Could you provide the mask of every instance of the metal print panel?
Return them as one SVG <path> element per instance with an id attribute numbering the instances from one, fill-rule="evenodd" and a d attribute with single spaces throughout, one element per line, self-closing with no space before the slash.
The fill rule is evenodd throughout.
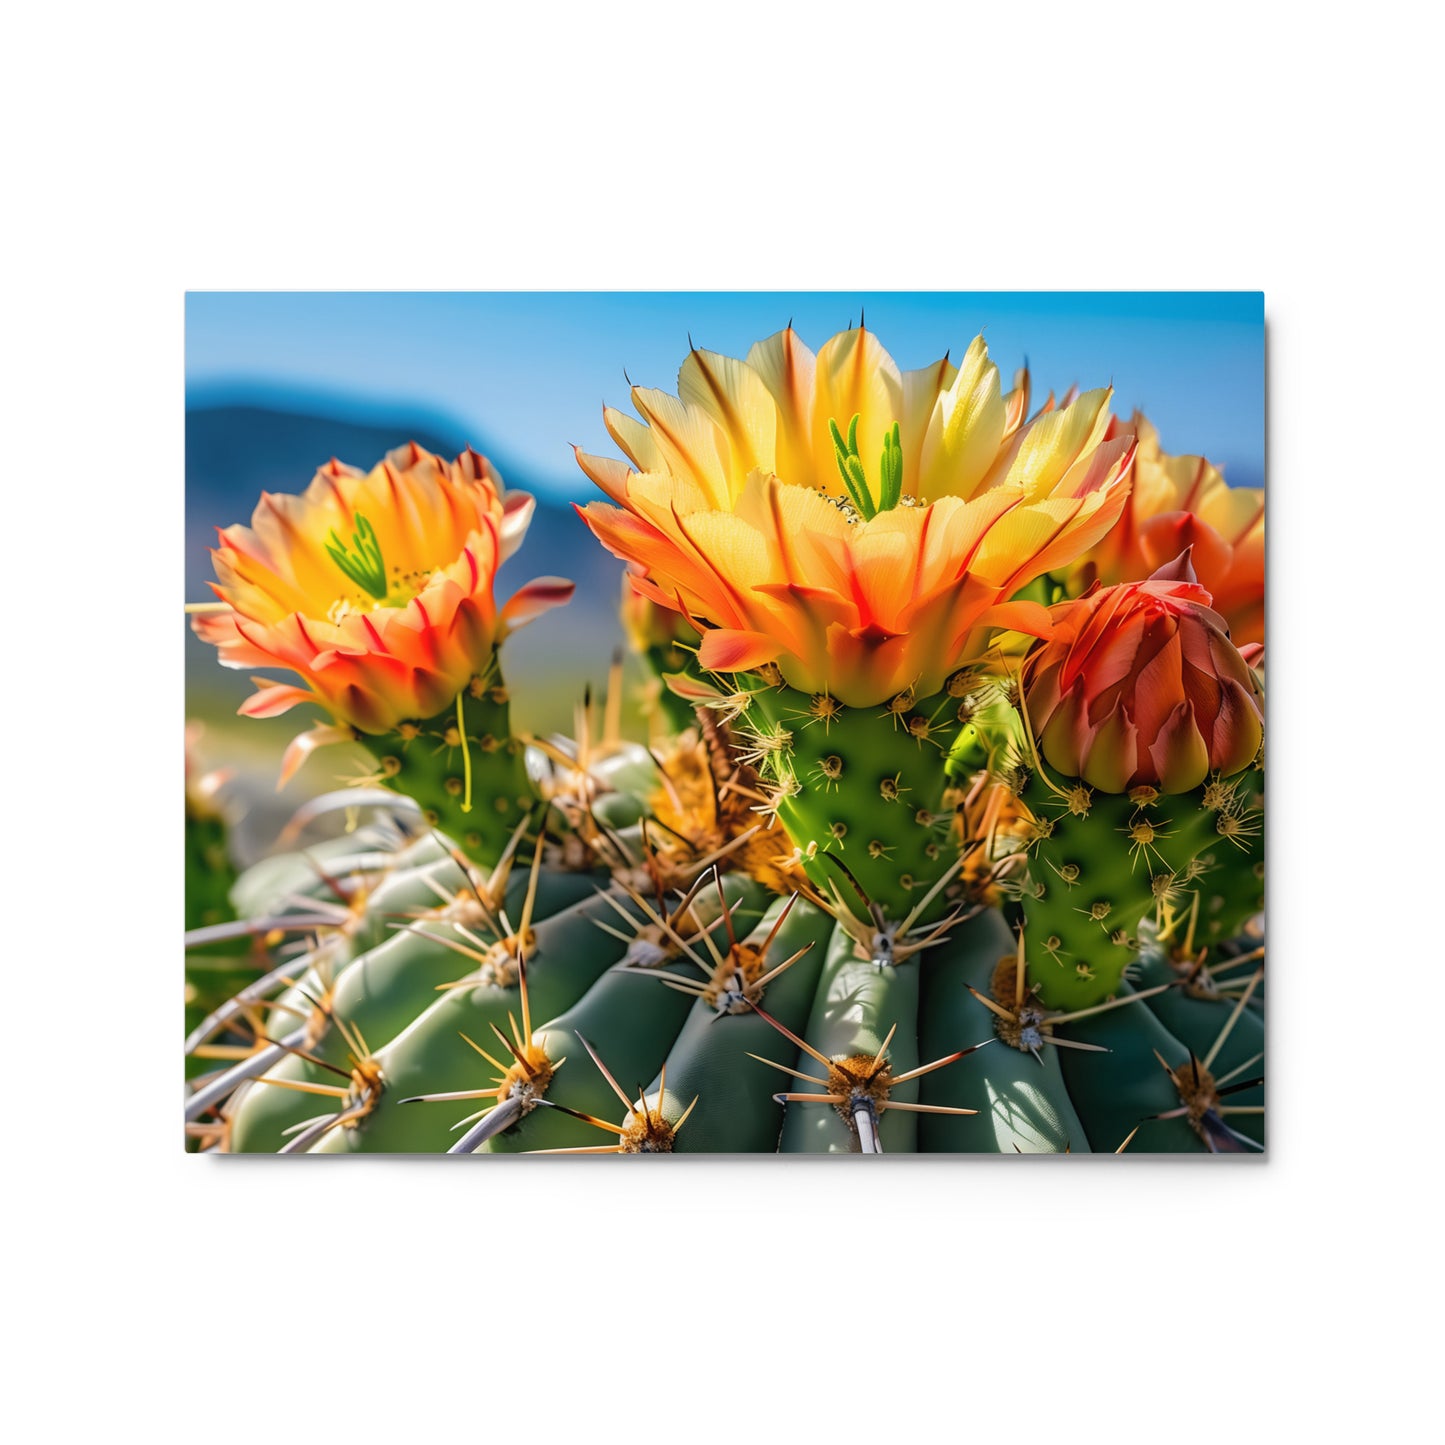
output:
<path id="1" fill-rule="evenodd" d="M 187 315 L 186 1143 L 200 1153 L 1249 1153 L 1264 1149 L 1263 746 L 1263 297 L 1253 294 L 735 294 L 191 295 Z"/>

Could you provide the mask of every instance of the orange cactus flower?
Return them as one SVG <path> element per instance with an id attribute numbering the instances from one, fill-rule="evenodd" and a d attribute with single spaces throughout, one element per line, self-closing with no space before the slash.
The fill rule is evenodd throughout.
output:
<path id="1" fill-rule="evenodd" d="M 1211 604 L 1210 594 L 1195 578 L 1187 552 L 1146 580 L 1100 589 L 1052 608 L 1053 636 L 1030 653 L 1023 671 L 1025 710 L 1044 760 L 1061 774 L 1080 779 L 1103 792 L 1120 794 L 1145 785 L 1176 794 L 1197 787 L 1212 771 L 1227 777 L 1249 766 L 1261 747 L 1263 724 L 1259 685 Z"/>
<path id="2" fill-rule="evenodd" d="M 815 356 L 789 328 L 755 345 L 743 361 L 693 349 L 681 367 L 678 396 L 635 387 L 631 397 L 642 421 L 605 408 L 608 431 L 635 466 L 578 452 L 579 463 L 616 505 L 596 503 L 577 509 L 606 548 L 635 566 L 633 586 L 651 601 L 684 614 L 703 631 L 698 661 L 712 672 L 752 671 L 774 663 L 789 685 L 855 706 L 873 705 L 912 687 L 922 697 L 939 690 L 949 673 L 982 653 L 992 628 L 1047 632 L 1045 609 L 1009 598 L 1036 575 L 1066 566 L 1114 525 L 1123 507 L 1134 441 L 1108 414 L 1109 390 L 1091 392 L 1025 422 L 1029 386 L 1023 373 L 1007 396 L 980 337 L 956 366 L 947 360 L 903 374 L 875 337 L 861 327 L 837 334 Z"/>
<path id="3" fill-rule="evenodd" d="M 1120 522 L 1075 565 L 1068 590 L 1079 594 L 1096 581 L 1106 586 L 1143 579 L 1189 547 L 1198 581 L 1212 594 L 1214 610 L 1224 617 L 1237 647 L 1264 642 L 1265 502 L 1263 489 L 1229 487 L 1219 469 L 1202 457 L 1164 455 L 1155 427 L 1137 412 L 1132 423 L 1138 439 L 1132 490 Z"/>
<path id="4" fill-rule="evenodd" d="M 260 689 L 239 710 L 248 716 L 274 716 L 302 702 L 317 702 L 340 723 L 367 734 L 385 733 L 403 720 L 430 718 L 449 706 L 474 676 L 488 671 L 494 648 L 512 629 L 571 597 L 573 583 L 549 576 L 527 584 L 499 610 L 492 595 L 495 570 L 519 546 L 531 517 L 534 501 L 524 493 L 503 494 L 501 480 L 489 461 L 469 449 L 450 464 L 413 443 L 393 451 L 368 474 L 331 460 L 300 496 L 263 494 L 250 525 L 222 529 L 212 557 L 219 581 L 210 585 L 222 605 L 192 618 L 197 634 L 216 645 L 226 666 L 284 668 L 300 675 L 301 685 L 257 681 Z"/>

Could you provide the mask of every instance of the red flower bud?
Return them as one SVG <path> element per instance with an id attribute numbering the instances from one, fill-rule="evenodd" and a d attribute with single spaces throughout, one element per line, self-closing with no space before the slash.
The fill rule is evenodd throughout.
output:
<path id="1" fill-rule="evenodd" d="M 1029 720 L 1046 764 L 1109 794 L 1122 793 L 1145 784 L 1175 794 L 1197 787 L 1211 771 L 1229 777 L 1251 764 L 1262 741 L 1263 721 L 1259 686 L 1212 604 L 1211 594 L 1196 581 L 1188 550 L 1145 581 L 1104 588 L 1052 608 L 1053 636 L 1030 653 L 1024 669 L 1024 691 Z"/>

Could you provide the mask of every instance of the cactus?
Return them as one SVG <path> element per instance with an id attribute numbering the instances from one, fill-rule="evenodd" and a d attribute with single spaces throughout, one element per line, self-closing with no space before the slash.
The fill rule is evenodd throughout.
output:
<path id="1" fill-rule="evenodd" d="M 1045 608 L 1037 582 L 1085 557 L 1122 517 L 1135 441 L 1095 391 L 1029 419 L 1027 375 L 1005 396 L 980 340 L 962 360 L 901 378 L 874 337 L 860 328 L 836 336 L 815 358 L 788 329 L 737 362 L 693 350 L 674 398 L 634 389 L 641 423 L 608 410 L 608 430 L 636 465 L 578 457 L 611 500 L 581 509 L 588 526 L 631 567 L 627 585 L 667 622 L 665 644 L 642 635 L 671 698 L 649 752 L 624 746 L 583 704 L 575 741 L 512 738 L 495 653 L 506 627 L 474 627 L 443 687 L 432 664 L 350 631 L 358 695 L 329 686 L 326 650 L 284 653 L 307 687 L 265 689 L 253 711 L 321 699 L 334 717 L 291 751 L 290 770 L 317 744 L 359 735 L 383 761 L 363 793 L 370 819 L 358 833 L 268 860 L 238 882 L 234 897 L 257 932 L 296 940 L 255 985 L 216 1011 L 191 1041 L 248 1020 L 252 1052 L 191 1091 L 187 1125 L 205 1147 L 290 1152 L 1069 1152 L 1234 1150 L 1262 1143 L 1262 950 L 1233 940 L 1254 905 L 1260 709 L 1256 682 L 1186 567 L 1135 583 L 1152 648 L 1198 661 L 1202 636 L 1214 672 L 1180 682 L 1188 708 L 1125 747 L 1114 690 L 1079 724 L 1071 682 L 1049 693 L 1066 641 L 1095 619 L 1105 647 L 1130 648 L 1128 606 L 1100 614 L 1102 593 Z M 366 560 L 391 545 L 379 486 L 371 489 L 366 528 L 335 529 L 329 556 L 372 589 L 336 622 L 410 606 Z M 412 451 L 390 463 L 426 486 L 499 485 L 482 459 L 426 463 Z M 223 648 L 258 644 L 225 615 L 199 624 Z M 1183 636 L 1173 652 L 1150 631 L 1161 608 Z M 467 576 L 479 618 L 490 618 L 490 580 Z"/>
<path id="2" fill-rule="evenodd" d="M 224 1087 L 193 1095 L 196 1135 L 234 1150 L 457 1152 L 618 1147 L 645 1107 L 681 1130 L 667 1144 L 685 1151 L 912 1149 L 1023 1152 L 1118 1148 L 1146 1113 L 1167 1114 L 1183 1105 L 1150 1053 L 1138 1100 L 1122 1103 L 1089 1072 L 1071 1076 L 1072 1052 L 1001 1047 L 988 1004 L 1001 967 L 1013 961 L 1013 938 L 1000 912 L 982 907 L 927 948 L 879 966 L 851 915 L 835 916 L 818 898 L 772 898 L 744 875 L 703 869 L 686 889 L 671 888 L 665 914 L 644 894 L 628 894 L 626 870 L 565 872 L 543 850 L 489 878 L 428 835 L 385 843 L 365 830 L 286 861 L 293 876 L 271 875 L 272 907 L 283 884 L 326 870 L 318 891 L 356 893 L 349 918 L 309 930 L 316 942 L 273 976 L 272 1044 L 231 1069 Z M 1173 1068 L 1184 1068 L 1191 1055 L 1179 1039 L 1223 1031 L 1235 1006 L 1224 982 L 1215 1001 L 1181 999 L 1199 1012 L 1177 1035 L 1151 1014 L 1146 1036 Z M 1141 1127 L 1132 1148 L 1191 1148 L 1189 1121 L 1174 1117 Z M 1215 1072 L 1226 1088 L 1260 1027 L 1253 1011 Z M 1065 1027 L 1060 1036 L 1086 1046 L 1113 1039 L 1107 1012 Z M 626 1112 L 619 1113 L 608 1074 L 625 1082 Z M 610 1142 L 577 1113 L 618 1126 Z M 833 1073 L 823 1061 L 854 1062 L 854 1075 Z M 1141 985 L 1145 1007 L 1158 1010 L 1160 997 Z M 887 1066 L 880 1078 L 861 1078 L 881 1057 Z M 432 908 L 407 903 L 447 895 Z M 1137 1019 L 1122 1033 L 1145 1037 Z"/>
<path id="3" fill-rule="evenodd" d="M 1038 996 L 1048 1007 L 1087 1007 L 1115 994 L 1139 947 L 1139 928 L 1147 914 L 1156 915 L 1166 936 L 1181 905 L 1196 917 L 1199 887 L 1221 888 L 1225 915 L 1254 899 L 1253 877 L 1223 872 L 1200 857 L 1211 844 L 1246 854 L 1259 825 L 1248 807 L 1262 743 L 1260 688 L 1192 570 L 1188 550 L 1143 582 L 1117 585 L 1053 608 L 1054 636 L 1029 653 L 1019 687 L 1031 755 L 1015 787 L 1033 822 L 1022 902 L 1027 940 L 1039 964 Z"/>
<path id="4" fill-rule="evenodd" d="M 202 731 L 200 723 L 190 722 L 185 732 L 185 923 L 188 941 L 185 956 L 185 1027 L 189 1034 L 216 1008 L 255 979 L 258 966 L 244 942 L 246 931 L 234 929 L 235 913 L 229 894 L 238 877 L 230 846 L 230 831 L 225 791 L 228 778 L 224 771 L 204 771 L 200 758 Z M 187 1054 L 186 1075 L 191 1078 L 207 1067 L 204 1059 Z M 235 1047 L 239 1041 L 228 1036 L 212 1043 L 212 1049 Z"/>

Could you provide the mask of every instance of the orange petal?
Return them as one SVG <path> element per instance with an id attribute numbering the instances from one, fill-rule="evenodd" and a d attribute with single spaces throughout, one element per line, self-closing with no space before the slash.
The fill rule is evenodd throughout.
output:
<path id="1" fill-rule="evenodd" d="M 750 671 L 777 659 L 780 649 L 777 639 L 762 633 L 716 628 L 704 633 L 698 655 L 700 664 L 704 669 L 715 672 Z"/>
<path id="2" fill-rule="evenodd" d="M 1148 749 L 1162 790 L 1166 793 L 1178 793 L 1193 789 L 1203 782 L 1209 771 L 1209 754 L 1207 744 L 1195 724 L 1194 714 L 1187 702 L 1181 701 L 1173 710 Z"/>
<path id="3" fill-rule="evenodd" d="M 990 608 L 980 615 L 975 625 L 979 627 L 995 628 L 1018 632 L 1040 638 L 1049 638 L 1053 626 L 1048 608 L 1036 602 L 1020 600 L 1000 603 Z"/>
<path id="4" fill-rule="evenodd" d="M 275 717 L 283 714 L 299 703 L 320 701 L 319 697 L 310 690 L 286 684 L 264 685 L 264 679 L 252 679 L 262 685 L 259 691 L 244 701 L 238 710 L 241 715 L 259 718 Z"/>

